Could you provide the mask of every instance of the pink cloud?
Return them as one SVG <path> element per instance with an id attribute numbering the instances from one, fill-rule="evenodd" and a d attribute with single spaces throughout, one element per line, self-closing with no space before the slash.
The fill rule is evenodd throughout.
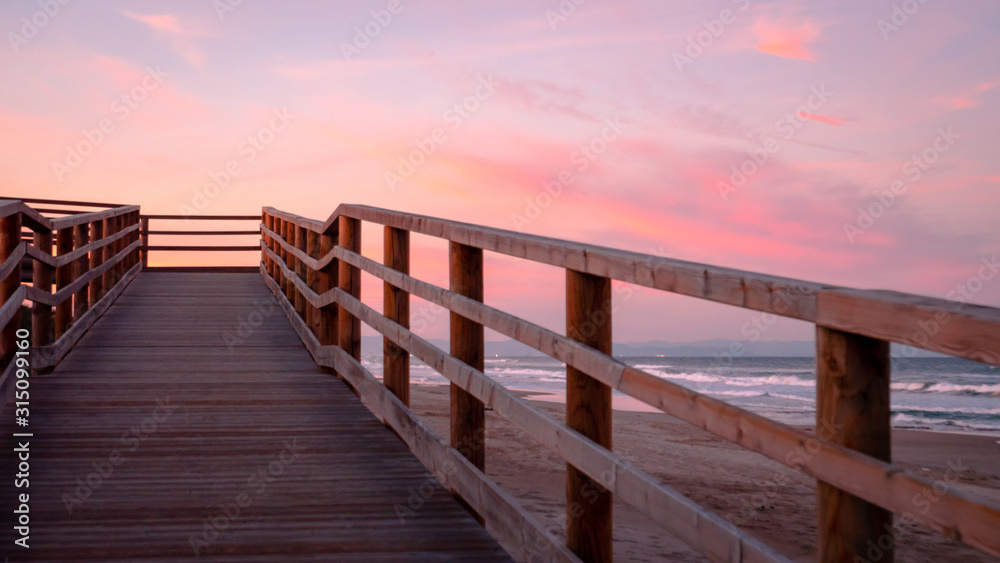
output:
<path id="1" fill-rule="evenodd" d="M 793 26 L 772 24 L 761 19 L 757 21 L 754 28 L 760 40 L 756 47 L 758 51 L 786 58 L 793 58 L 814 61 L 814 55 L 810 49 L 808 44 L 814 41 L 819 35 L 817 27 L 811 22 Z"/>
<path id="2" fill-rule="evenodd" d="M 838 116 L 813 114 L 808 112 L 799 112 L 797 115 L 802 118 L 837 126 L 843 125 L 844 118 Z"/>
<path id="3" fill-rule="evenodd" d="M 933 99 L 933 102 L 944 106 L 950 109 L 963 109 L 973 107 L 980 105 L 980 95 L 1000 85 L 1000 80 L 994 80 L 979 84 L 967 92 L 956 96 L 939 96 Z"/>
<path id="4" fill-rule="evenodd" d="M 145 24 L 154 29 L 180 34 L 182 32 L 178 25 L 177 17 L 168 14 L 154 15 L 146 15 L 140 14 L 127 10 L 123 10 L 123 14 L 127 17 Z"/>

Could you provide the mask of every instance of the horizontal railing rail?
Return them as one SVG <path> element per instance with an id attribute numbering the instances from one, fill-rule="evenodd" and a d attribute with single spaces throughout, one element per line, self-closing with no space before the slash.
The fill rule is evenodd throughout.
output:
<path id="1" fill-rule="evenodd" d="M 117 297 L 139 272 L 139 207 L 29 199 L 25 200 L 0 200 L 0 296 L 2 300 L 0 307 L 0 361 L 5 369 L 0 384 L 0 408 L 6 405 L 18 379 L 31 376 L 26 366 L 14 361 L 18 342 L 23 342 L 30 332 L 31 369 L 42 373 L 53 368 Z M 27 201 L 107 208 L 56 217 L 46 217 L 39 210 L 28 205 Z M 22 326 L 22 312 L 26 302 L 31 302 L 30 330 Z M 30 262 L 27 280 L 22 276 L 25 261 Z M 32 233 L 29 241 L 21 234 L 24 227 Z"/>
<path id="2" fill-rule="evenodd" d="M 151 220 L 166 220 L 170 221 L 183 220 L 210 221 L 253 221 L 258 224 L 261 217 L 254 215 L 178 215 L 155 214 L 141 216 L 142 262 L 144 267 L 148 267 L 149 253 L 153 251 L 218 252 L 249 251 L 259 251 L 259 244 L 237 245 L 150 245 L 150 235 L 189 236 L 202 236 L 259 235 L 259 230 L 180 230 L 175 229 L 159 230 L 151 230 L 150 225 Z"/>
<path id="3" fill-rule="evenodd" d="M 819 549 L 824 562 L 864 557 L 870 541 L 882 540 L 895 512 L 993 555 L 1000 555 L 1000 508 L 984 498 L 952 489 L 941 492 L 935 483 L 889 462 L 889 341 L 1000 365 L 1000 310 L 892 292 L 858 290 L 665 258 L 363 206 L 341 205 L 325 223 L 264 207 L 262 219 L 262 272 L 318 363 L 332 368 L 359 389 L 363 400 L 396 429 L 429 468 L 461 450 L 472 467 L 459 477 L 442 476 L 489 523 L 502 527 L 512 518 L 533 530 L 533 537 L 554 541 L 511 500 L 486 502 L 475 492 L 496 486 L 482 473 L 484 443 L 470 451 L 460 440 L 483 430 L 483 407 L 489 406 L 568 462 L 571 492 L 591 484 L 609 495 L 597 504 L 568 496 L 568 510 L 575 501 L 584 513 L 576 518 L 569 510 L 568 547 L 585 560 L 604 560 L 610 553 L 610 494 L 632 505 L 716 561 L 784 560 L 782 555 L 610 453 L 610 389 L 616 389 L 676 417 L 819 480 Z M 620 362 L 610 355 L 610 287 L 612 279 L 811 322 L 817 326 L 817 434 L 810 434 L 696 392 Z M 567 269 L 567 335 L 556 333 L 482 303 L 482 254 L 483 249 Z M 482 327 L 497 331 L 568 364 L 567 425 L 557 422 L 485 376 L 482 363 Z M 434 436 L 414 435 L 410 428 L 425 429 L 407 408 L 409 353 L 449 378 L 453 386 L 451 447 Z M 450 242 L 451 291 L 409 276 L 409 232 L 444 238 Z M 441 351 L 408 330 L 408 299 L 411 294 L 452 311 L 452 354 Z M 383 386 L 360 366 L 360 324 L 362 320 L 386 337 Z M 384 225 L 385 265 L 360 255 L 360 221 Z M 385 284 L 385 311 L 383 315 L 360 303 L 360 271 L 379 277 Z M 950 319 L 931 339 L 916 338 L 918 323 L 945 315 Z M 924 510 L 914 510 L 912 498 L 932 491 L 937 501 Z M 505 546 L 516 545 L 523 528 L 507 529 Z M 550 559 L 561 559 L 566 552 L 552 549 Z M 423 453 L 416 446 L 438 444 Z"/>

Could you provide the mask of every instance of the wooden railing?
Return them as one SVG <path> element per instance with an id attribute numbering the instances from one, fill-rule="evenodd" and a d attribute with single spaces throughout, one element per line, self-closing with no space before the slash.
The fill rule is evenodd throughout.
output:
<path id="1" fill-rule="evenodd" d="M 216 251 L 259 251 L 259 245 L 150 245 L 150 235 L 193 236 L 205 237 L 210 236 L 253 235 L 259 234 L 259 230 L 150 230 L 150 220 L 165 220 L 169 221 L 186 220 L 209 221 L 252 221 L 259 222 L 259 217 L 254 215 L 141 215 L 142 265 L 148 267 L 149 255 L 151 251 L 174 251 L 193 252 Z"/>
<path id="2" fill-rule="evenodd" d="M 83 334 L 120 294 L 139 271 L 139 206 L 116 206 L 100 211 L 46 210 L 63 216 L 50 219 L 24 201 L 62 205 L 105 207 L 109 205 L 51 200 L 9 200 L 0 200 L 0 320 L 2 335 L 0 342 L 0 363 L 5 369 L 0 385 L 0 408 L 5 403 L 14 384 L 16 365 L 12 360 L 17 350 L 15 342 L 25 340 L 16 336 L 22 328 L 22 305 L 31 301 L 31 368 L 43 372 L 55 366 Z M 23 261 L 31 260 L 30 285 L 22 283 Z M 21 232 L 24 227 L 30 231 L 30 240 Z"/>
<path id="3" fill-rule="evenodd" d="M 783 555 L 612 453 L 610 391 L 616 389 L 680 419 L 817 479 L 819 492 L 818 548 L 822 562 L 865 560 L 869 542 L 888 547 L 881 561 L 892 561 L 891 521 L 895 512 L 990 554 L 1000 555 L 1000 509 L 983 498 L 945 487 L 890 463 L 889 390 L 889 342 L 897 342 L 995 365 L 1000 364 L 1000 310 L 892 292 L 856 290 L 682 261 L 357 205 L 341 205 L 324 223 L 267 207 L 262 210 L 261 272 L 318 364 L 332 369 L 352 385 L 373 412 L 391 426 L 435 475 L 470 506 L 518 560 L 611 560 L 611 495 L 629 504 L 715 561 L 788 561 Z M 811 434 L 693 391 L 622 363 L 611 356 L 611 279 L 810 322 L 817 326 L 817 433 Z M 484 409 L 486 405 L 564 459 L 568 464 L 567 536 L 565 546 L 484 474 Z M 483 304 L 482 251 L 486 250 L 566 269 L 567 330 L 565 336 Z M 483 371 L 484 326 L 567 363 L 567 414 L 565 426 L 486 376 Z M 440 439 L 408 409 L 410 353 L 452 381 L 450 441 Z M 450 244 L 450 290 L 409 277 L 409 233 L 445 238 Z M 451 350 L 445 353 L 408 329 L 410 294 L 451 310 Z M 383 386 L 360 364 L 360 322 L 370 325 L 385 337 Z M 361 221 L 384 225 L 385 265 L 360 255 Z M 384 315 L 360 301 L 360 271 L 384 280 Z M 944 318 L 933 337 L 916 339 L 919 324 Z M 933 494 L 937 502 L 913 505 L 920 494 Z"/>

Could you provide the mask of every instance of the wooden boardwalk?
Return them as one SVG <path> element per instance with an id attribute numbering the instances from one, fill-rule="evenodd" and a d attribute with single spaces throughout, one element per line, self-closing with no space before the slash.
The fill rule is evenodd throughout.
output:
<path id="1" fill-rule="evenodd" d="M 14 489 L 4 486 L 3 550 L 14 561 L 176 561 L 198 559 L 212 561 L 506 561 L 510 558 L 461 505 L 438 484 L 398 438 L 376 419 L 341 381 L 317 368 L 258 274 L 167 273 L 143 272 L 50 375 L 32 377 L 30 427 L 16 429 L 5 416 L 2 443 L 9 453 L 13 432 L 30 431 L 30 550 L 14 548 L 10 523 Z M 0 460 L 4 480 L 16 473 L 13 455 Z M 417 515 L 399 519 L 396 508 L 409 505 Z"/>

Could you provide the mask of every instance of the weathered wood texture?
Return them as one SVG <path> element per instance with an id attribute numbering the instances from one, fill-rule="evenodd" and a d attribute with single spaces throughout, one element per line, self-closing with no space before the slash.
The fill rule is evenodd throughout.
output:
<path id="1" fill-rule="evenodd" d="M 320 372 L 257 274 L 198 274 L 141 273 L 51 375 L 32 379 L 31 439 L 31 485 L 31 558 L 41 561 L 179 560 L 197 555 L 208 561 L 299 561 L 338 560 L 377 561 L 508 561 L 507 555 L 383 424 L 370 413 L 339 380 Z M 12 451 L 13 417 L 4 417 L 0 441 L 5 451 Z M 12 512 L 4 511 L 0 541 L 13 546 Z M 414 491 L 421 491 L 414 513 L 401 521 L 396 509 L 414 504 Z M 13 477 L 15 456 L 0 456 L 0 471 Z M 14 487 L 2 487 L 0 503 L 12 508 Z"/>
<path id="2" fill-rule="evenodd" d="M 485 408 L 482 402 L 460 386 L 450 384 L 450 405 L 451 445 L 457 449 L 480 470 L 485 470 Z M 483 254 L 481 249 L 450 242 L 449 249 L 450 290 L 480 303 L 484 299 Z M 450 347 L 452 356 L 480 371 L 484 369 L 484 326 L 453 312 L 450 315 Z"/>
<path id="3" fill-rule="evenodd" d="M 611 492 L 571 464 L 567 464 L 566 494 L 567 498 L 567 544 L 582 560 L 590 562 L 609 562 L 613 560 L 612 538 L 613 532 L 612 508 L 613 501 Z M 612 351 L 611 286 L 610 279 L 570 270 L 566 270 L 566 330 L 569 337 L 604 354 L 610 355 Z M 612 423 L 611 388 L 583 371 L 567 365 L 566 425 L 609 451 L 612 447 Z"/>
<path id="4" fill-rule="evenodd" d="M 890 391 L 890 355 L 888 342 L 818 326 L 816 331 L 817 361 L 817 434 L 824 439 L 847 447 L 885 462 L 891 462 Z M 894 558 L 892 531 L 893 516 L 891 512 L 822 481 L 818 481 L 818 525 L 820 562 L 829 563 L 865 559 L 872 545 L 878 546 L 882 562 L 892 563 Z"/>
<path id="5" fill-rule="evenodd" d="M 388 338 L 384 338 L 383 347 L 384 364 L 383 373 L 384 384 L 405 405 L 409 406 L 410 402 L 409 376 L 410 372 L 409 352 L 401 348 Z M 409 232 L 387 226 L 384 230 L 384 261 L 386 266 L 405 274 L 409 274 L 410 259 L 409 244 Z M 385 281 L 383 294 L 384 300 L 383 308 L 386 316 L 404 327 L 409 328 L 410 317 L 409 294 Z"/>

